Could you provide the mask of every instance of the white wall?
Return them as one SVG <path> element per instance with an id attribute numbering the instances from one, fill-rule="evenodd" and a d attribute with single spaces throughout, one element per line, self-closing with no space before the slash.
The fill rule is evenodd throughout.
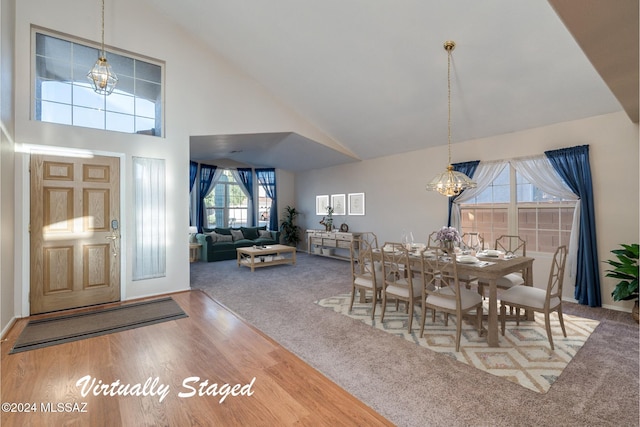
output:
<path id="1" fill-rule="evenodd" d="M 14 250 L 15 237 L 14 228 L 14 207 L 13 203 L 15 182 L 14 175 L 14 165 L 13 120 L 15 112 L 13 106 L 14 96 L 13 83 L 14 31 L 13 18 L 15 7 L 15 0 L 1 0 L 0 5 L 0 336 L 2 336 L 12 322 L 15 314 L 15 305 L 16 297 L 14 266 L 15 261 Z"/>
<path id="2" fill-rule="evenodd" d="M 590 145 L 590 161 L 593 178 L 599 258 L 603 260 L 610 257 L 609 251 L 622 243 L 639 242 L 639 221 L 638 124 L 632 124 L 624 112 L 620 112 L 508 134 L 453 144 L 452 157 L 454 162 L 477 160 L 489 161 L 542 154 L 546 150 L 582 145 Z M 447 224 L 447 198 L 425 190 L 425 184 L 446 167 L 447 147 L 443 146 L 424 150 L 296 174 L 296 207 L 302 212 L 300 224 L 305 228 L 322 228 L 318 223 L 322 216 L 315 216 L 315 195 L 365 192 L 366 216 L 334 217 L 336 227 L 345 221 L 353 231 L 374 231 L 381 242 L 400 240 L 402 230 L 412 231 L 417 240 L 426 241 L 427 234 Z M 627 302 L 617 303 L 610 296 L 616 282 L 604 276 L 605 265 L 601 265 L 602 305 L 628 309 L 632 304 Z M 534 272 L 536 287 L 546 285 L 550 263 L 549 256 L 537 255 Z M 572 299 L 574 288 L 566 288 L 565 295 Z"/>
<path id="3" fill-rule="evenodd" d="M 189 135 L 293 131 L 320 142 L 335 144 L 333 140 L 276 100 L 271 94 L 189 37 L 162 16 L 155 13 L 144 0 L 111 0 L 105 3 L 105 44 L 165 62 L 165 138 L 100 131 L 39 122 L 30 120 L 31 86 L 31 61 L 30 26 L 35 25 L 74 36 L 96 41 L 100 39 L 100 5 L 98 1 L 74 0 L 20 0 L 16 6 L 16 96 L 15 141 L 18 146 L 30 145 L 80 148 L 100 153 L 109 152 L 123 157 L 122 177 L 125 181 L 121 222 L 123 227 L 124 300 L 189 288 L 188 235 L 188 213 Z M 129 182 L 132 155 L 166 159 L 167 183 L 167 275 L 163 278 L 139 281 L 131 281 L 133 219 L 131 186 Z M 16 281 L 29 284 L 28 245 L 28 182 L 25 155 L 18 154 L 16 161 L 16 205 L 22 214 L 15 218 L 15 228 L 19 235 L 14 248 L 19 255 Z M 28 315 L 28 287 L 23 287 L 18 297 L 21 308 L 16 316 Z M 294 196 L 278 191 L 282 201 L 291 200 Z M 288 181 L 286 176 L 282 180 L 285 189 Z"/>

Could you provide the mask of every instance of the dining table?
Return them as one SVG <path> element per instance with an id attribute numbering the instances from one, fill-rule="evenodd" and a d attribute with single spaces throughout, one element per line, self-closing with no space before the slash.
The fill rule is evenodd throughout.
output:
<path id="1" fill-rule="evenodd" d="M 489 283 L 487 326 L 487 342 L 489 347 L 499 347 L 499 332 L 498 309 L 497 304 L 498 300 L 497 283 L 498 279 L 510 273 L 523 272 L 524 286 L 533 286 L 533 263 L 535 258 L 524 256 L 490 256 L 482 252 L 476 254 L 477 262 L 467 263 L 457 262 L 457 272 L 459 275 L 463 274 L 475 277 Z M 419 251 L 411 251 L 409 254 L 409 268 L 413 271 L 417 271 L 421 269 Z M 382 261 L 382 255 L 380 250 L 373 252 L 373 258 Z M 529 311 L 525 313 L 527 320 L 533 320 L 533 312 Z"/>
<path id="2" fill-rule="evenodd" d="M 494 257 L 489 257 L 480 253 L 475 256 L 479 259 L 477 263 L 469 263 L 457 262 L 457 273 L 470 275 L 478 278 L 478 280 L 483 279 L 489 283 L 487 327 L 487 342 L 490 347 L 499 347 L 499 337 L 497 281 L 501 277 L 511 273 L 523 272 L 524 286 L 533 286 L 533 264 L 534 258 L 523 256 L 515 256 L 502 258 Z M 533 320 L 533 312 L 529 311 L 526 314 L 527 320 Z"/>

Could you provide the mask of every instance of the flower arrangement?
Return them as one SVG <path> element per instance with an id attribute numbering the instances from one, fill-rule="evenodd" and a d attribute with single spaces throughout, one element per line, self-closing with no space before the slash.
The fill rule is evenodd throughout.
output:
<path id="1" fill-rule="evenodd" d="M 449 227 L 443 226 L 438 232 L 435 240 L 442 242 L 446 242 L 461 243 L 461 237 L 457 229 L 453 227 Z"/>
<path id="2" fill-rule="evenodd" d="M 327 215 L 323 217 L 321 221 L 319 223 L 325 226 L 326 231 L 331 231 L 333 228 L 333 219 L 332 217 L 334 210 L 331 206 L 327 206 Z"/>

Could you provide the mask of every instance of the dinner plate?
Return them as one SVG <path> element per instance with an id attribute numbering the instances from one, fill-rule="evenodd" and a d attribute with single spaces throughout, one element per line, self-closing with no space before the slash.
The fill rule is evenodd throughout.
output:
<path id="1" fill-rule="evenodd" d="M 501 255 L 504 252 L 497 250 L 488 250 L 485 252 L 487 256 L 493 257 L 497 257 Z"/>
<path id="2" fill-rule="evenodd" d="M 467 255 L 462 255 L 457 258 L 457 262 L 465 264 L 472 264 L 478 262 L 478 260 L 476 257 Z"/>

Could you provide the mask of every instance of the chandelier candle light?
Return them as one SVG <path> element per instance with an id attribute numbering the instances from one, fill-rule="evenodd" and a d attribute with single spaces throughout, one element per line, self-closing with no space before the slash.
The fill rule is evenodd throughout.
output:
<path id="1" fill-rule="evenodd" d="M 102 32 L 101 48 L 98 59 L 87 75 L 87 77 L 92 84 L 95 92 L 100 94 L 107 95 L 112 93 L 118 81 L 117 75 L 112 71 L 111 66 L 107 61 L 104 45 L 104 0 L 102 0 L 102 24 L 101 28 Z"/>
<path id="2" fill-rule="evenodd" d="M 439 174 L 426 186 L 426 190 L 437 191 L 441 194 L 450 197 L 457 195 L 466 188 L 475 188 L 477 184 L 461 172 L 455 171 L 451 163 L 451 76 L 451 53 L 455 46 L 455 42 L 451 41 L 445 41 L 444 47 L 448 55 L 448 71 L 447 75 L 448 83 L 448 157 L 449 163 L 446 171 Z"/>

